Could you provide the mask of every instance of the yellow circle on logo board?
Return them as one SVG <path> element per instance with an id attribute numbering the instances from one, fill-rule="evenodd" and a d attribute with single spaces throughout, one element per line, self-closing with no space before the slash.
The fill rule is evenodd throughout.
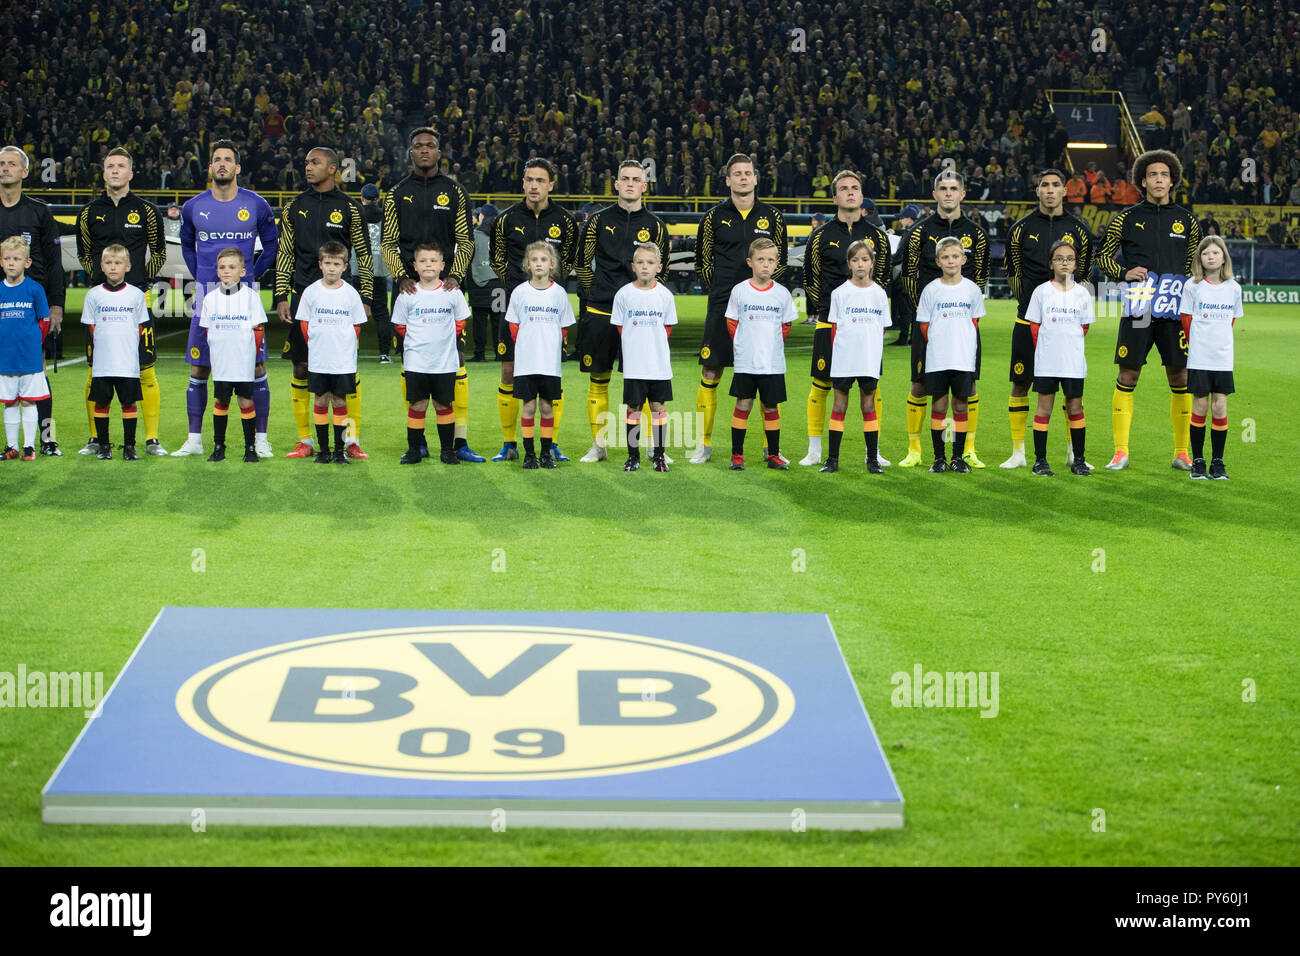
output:
<path id="1" fill-rule="evenodd" d="M 778 731 L 795 712 L 795 695 L 779 677 L 747 660 L 707 648 L 640 635 L 562 627 L 463 625 L 395 628 L 321 636 L 258 649 L 223 660 L 192 675 L 175 694 L 175 710 L 193 730 L 224 746 L 278 762 L 356 774 L 417 779 L 528 780 L 607 776 L 694 763 L 748 747 Z"/>
<path id="2" fill-rule="evenodd" d="M 237 213 L 237 219 L 241 221 L 247 221 L 250 217 L 250 211 L 246 208 L 240 208 Z"/>
<path id="3" fill-rule="evenodd" d="M 637 240 L 641 242 L 647 242 L 650 238 L 650 232 L 646 229 L 640 229 L 637 234 Z"/>

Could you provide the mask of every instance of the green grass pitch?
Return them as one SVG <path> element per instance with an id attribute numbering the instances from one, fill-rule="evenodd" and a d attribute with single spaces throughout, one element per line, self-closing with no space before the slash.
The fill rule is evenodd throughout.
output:
<path id="1" fill-rule="evenodd" d="M 928 475 L 921 468 L 867 476 L 852 412 L 839 475 L 757 468 L 759 422 L 751 421 L 748 472 L 729 473 L 722 453 L 707 467 L 679 462 L 667 475 L 576 462 L 589 443 L 583 376 L 565 364 L 569 401 L 559 441 L 575 461 L 553 472 L 523 472 L 516 463 L 398 468 L 405 437 L 397 365 L 378 366 L 372 336 L 363 334 L 364 443 L 373 460 L 344 469 L 276 458 L 255 466 L 174 458 L 104 463 L 74 453 L 84 441 L 84 362 L 52 377 L 64 458 L 0 464 L 5 564 L 0 669 L 102 671 L 110 683 L 162 604 L 533 610 L 542 624 L 551 610 L 827 612 L 907 802 L 904 830 L 868 834 L 426 829 L 122 828 L 41 824 L 38 793 L 84 723 L 79 709 L 0 710 L 0 864 L 119 865 L 399 864 L 778 865 L 979 864 L 1295 864 L 1300 861 L 1300 709 L 1293 619 L 1298 530 L 1295 414 L 1300 310 L 1253 305 L 1237 328 L 1237 394 L 1229 399 L 1228 482 L 1195 482 L 1172 470 L 1168 391 L 1158 365 L 1138 385 L 1130 471 L 1108 473 L 1115 319 L 1102 321 L 1088 341 L 1091 372 L 1085 397 L 1093 478 L 1041 478 L 996 467 L 1010 450 L 1006 408 L 1011 303 L 989 303 L 977 449 L 989 467 L 970 476 Z M 1000 713 L 983 720 L 977 710 L 893 708 L 891 674 L 923 669 L 1000 672 Z M 781 447 L 792 460 L 804 455 L 810 327 L 792 332 Z M 173 450 L 185 437 L 183 333 L 161 327 L 162 442 Z M 470 365 L 470 445 L 489 456 L 500 446 L 494 364 Z M 694 408 L 702 299 L 680 298 L 683 322 L 673 337 L 678 412 Z M 896 462 L 905 450 L 906 349 L 886 349 L 882 453 Z M 287 363 L 273 359 L 271 437 L 278 456 L 293 447 Z M 1061 466 L 1067 432 L 1058 407 L 1052 419 L 1051 458 Z M 723 387 L 714 435 L 725 452 L 731 405 Z M 492 573 L 492 551 L 506 549 L 507 572 Z M 81 354 L 74 330 L 66 354 Z"/>

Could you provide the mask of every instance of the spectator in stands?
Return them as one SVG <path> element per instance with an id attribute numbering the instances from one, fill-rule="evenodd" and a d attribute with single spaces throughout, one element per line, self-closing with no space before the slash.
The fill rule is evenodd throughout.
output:
<path id="1" fill-rule="evenodd" d="M 1111 201 L 1111 195 L 1110 182 L 1104 173 L 1098 173 L 1089 191 L 1089 202 L 1094 205 L 1108 205 Z"/>
<path id="2" fill-rule="evenodd" d="M 1067 183 L 1066 190 L 1066 201 L 1068 205 L 1077 207 L 1082 206 L 1088 196 L 1088 186 L 1082 173 L 1076 170 Z"/>

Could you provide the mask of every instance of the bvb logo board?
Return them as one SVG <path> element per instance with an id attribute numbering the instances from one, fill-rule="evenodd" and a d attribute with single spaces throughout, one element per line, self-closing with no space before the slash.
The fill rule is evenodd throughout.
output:
<path id="1" fill-rule="evenodd" d="M 771 672 L 734 656 L 693 645 L 635 635 L 583 629 L 516 626 L 431 626 L 346 633 L 281 644 L 230 657 L 191 676 L 176 693 L 175 709 L 192 729 L 227 747 L 289 764 L 370 775 L 453 780 L 536 780 L 612 775 L 697 762 L 747 747 L 777 732 L 794 714 L 794 694 Z"/>

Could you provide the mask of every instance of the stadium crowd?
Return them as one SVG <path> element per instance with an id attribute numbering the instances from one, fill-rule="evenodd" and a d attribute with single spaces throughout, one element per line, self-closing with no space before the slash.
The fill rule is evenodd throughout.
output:
<path id="1" fill-rule="evenodd" d="M 1158 99 L 1179 104 L 1166 124 L 1201 197 L 1290 199 L 1300 175 L 1296 111 L 1297 15 L 1281 0 L 1255 8 L 1182 3 L 1177 31 L 1160 31 L 1105 5 L 1040 0 L 1025 11 L 1009 2 L 833 4 L 605 3 L 592 0 L 469 3 L 402 0 L 261 5 L 57 0 L 16 19 L 4 53 L 3 138 L 54 164 L 42 186 L 93 186 L 99 158 L 112 146 L 125 146 L 137 159 L 134 188 L 204 188 L 209 143 L 226 135 L 249 146 L 243 177 L 253 189 L 301 189 L 301 157 L 310 146 L 328 142 L 356 161 L 359 178 L 391 185 L 404 171 L 405 130 L 427 122 L 442 130 L 446 168 L 472 192 L 516 190 L 524 158 L 547 154 L 560 166 L 559 194 L 610 194 L 619 158 L 654 157 L 656 194 L 713 195 L 722 191 L 715 172 L 728 155 L 741 150 L 759 156 L 766 195 L 825 196 L 830 174 L 845 164 L 864 170 L 866 196 L 927 199 L 931 176 L 949 156 L 967 176 L 970 199 L 1032 200 L 1031 170 L 1059 159 L 1067 137 L 1041 95 L 1048 88 L 1118 89 L 1131 64 L 1142 70 Z M 1229 171 L 1243 153 L 1260 158 L 1261 176 L 1253 186 Z M 1092 52 L 1098 26 L 1106 32 L 1105 52 Z"/>

